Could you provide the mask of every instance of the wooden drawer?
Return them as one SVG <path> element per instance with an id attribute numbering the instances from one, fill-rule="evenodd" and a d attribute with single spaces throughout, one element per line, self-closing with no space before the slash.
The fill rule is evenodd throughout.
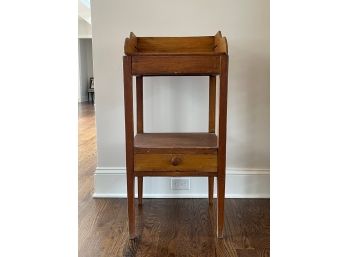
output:
<path id="1" fill-rule="evenodd" d="M 147 154 L 143 153 L 136 153 L 134 160 L 134 171 L 142 171 L 144 172 L 149 171 L 193 171 L 216 172 L 217 170 L 217 154 L 157 154 L 151 153 Z"/>
<path id="2" fill-rule="evenodd" d="M 220 74 L 220 56 L 132 56 L 132 74 L 135 75 L 199 75 L 203 75 Z"/>

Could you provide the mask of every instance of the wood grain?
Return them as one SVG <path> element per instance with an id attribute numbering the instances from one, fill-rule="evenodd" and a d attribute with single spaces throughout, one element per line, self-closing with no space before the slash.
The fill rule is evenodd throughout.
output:
<path id="1" fill-rule="evenodd" d="M 184 53 L 205 52 L 212 52 L 214 48 L 214 41 L 215 37 L 209 36 L 203 36 L 199 37 L 138 37 L 137 48 L 138 52 L 143 53 Z"/>
<path id="2" fill-rule="evenodd" d="M 138 176 L 137 183 L 138 181 L 138 205 L 142 205 L 143 193 L 143 176 Z"/>
<path id="3" fill-rule="evenodd" d="M 147 154 L 136 153 L 134 159 L 134 171 L 165 171 L 169 172 L 176 171 L 186 171 L 199 172 L 197 171 L 206 172 L 217 172 L 217 154 Z"/>
<path id="4" fill-rule="evenodd" d="M 130 37 L 125 39 L 124 50 L 125 53 L 127 54 L 131 54 L 137 52 L 137 38 L 133 32 L 130 32 Z"/>
<path id="5" fill-rule="evenodd" d="M 218 238 L 223 238 L 224 214 L 225 188 L 226 164 L 226 150 L 227 116 L 227 109 L 228 87 L 228 56 L 221 56 L 221 69 L 220 82 L 219 105 L 219 137 L 218 146 L 219 144 L 218 153 L 218 166 L 217 189 L 217 206 L 218 204 L 217 213 L 217 234 Z"/>
<path id="6" fill-rule="evenodd" d="M 123 60 L 124 82 L 124 100 L 125 122 L 125 131 L 126 153 L 126 159 L 127 181 L 128 210 L 129 228 L 129 235 L 131 239 L 135 239 L 135 221 L 134 198 L 134 182 L 135 178 L 134 173 L 134 139 L 133 104 L 133 85 L 131 71 L 132 59 L 128 56 L 124 56 Z"/>
<path id="7" fill-rule="evenodd" d="M 209 133 L 215 133 L 215 127 L 216 115 L 215 117 L 216 111 L 216 76 L 209 76 L 209 116 L 208 123 L 209 121 L 208 128 Z"/>
<path id="8" fill-rule="evenodd" d="M 214 186 L 214 176 L 209 176 L 208 179 L 208 194 L 209 204 L 211 205 L 213 204 L 213 200 Z"/>
<path id="9" fill-rule="evenodd" d="M 137 104 L 136 102 L 137 110 L 136 116 L 137 118 L 137 133 L 142 133 L 144 132 L 143 127 L 144 126 L 143 123 L 143 76 L 137 76 L 136 79 L 136 92 Z"/>
<path id="10" fill-rule="evenodd" d="M 132 75 L 160 75 L 162 76 L 167 75 L 203 75 L 220 74 L 220 56 L 132 56 Z"/>
<path id="11" fill-rule="evenodd" d="M 172 37 L 136 37 L 131 31 L 129 38 L 126 38 L 124 47 L 124 51 L 126 55 L 134 55 L 132 56 L 141 55 L 143 56 L 148 55 L 198 55 L 219 55 L 228 54 L 227 50 L 227 42 L 226 37 L 222 37 L 220 30 L 215 36 Z"/>
<path id="12" fill-rule="evenodd" d="M 229 257 L 234 256 L 241 257 L 256 253 L 257 257 L 266 257 L 270 256 L 269 250 L 270 246 L 269 233 L 270 235 L 269 199 L 225 199 L 225 226 L 223 239 L 216 240 L 216 201 L 210 208 L 206 199 L 143 199 L 143 208 L 136 208 L 136 217 L 137 221 L 136 230 L 139 238 L 130 241 L 128 235 L 127 199 L 92 199 L 94 188 L 94 173 L 96 166 L 96 149 L 94 109 L 93 104 L 79 104 L 79 198 L 79 228 L 78 247 L 79 257 L 144 257 L 175 256 L 186 257 L 190 256 L 201 257 Z"/>
<path id="13" fill-rule="evenodd" d="M 135 136 L 134 143 L 135 153 L 216 153 L 217 149 L 217 138 L 215 134 L 207 133 L 146 133 L 142 134 L 138 134 Z"/>
<path id="14" fill-rule="evenodd" d="M 217 172 L 207 171 L 198 171 L 200 172 L 194 171 L 135 171 L 134 175 L 135 174 L 137 176 L 151 176 L 170 177 L 202 177 L 213 176 L 217 176 Z"/>
<path id="15" fill-rule="evenodd" d="M 224 206 L 226 162 L 226 141 L 228 68 L 227 41 L 219 31 L 215 36 L 195 37 L 136 37 L 133 32 L 125 43 L 125 55 L 123 59 L 124 69 L 124 93 L 126 142 L 127 189 L 130 237 L 134 239 L 134 187 L 134 171 L 139 176 L 144 176 L 148 171 L 153 177 L 162 172 L 166 175 L 177 176 L 181 173 L 187 172 L 199 176 L 206 176 L 210 172 L 209 177 L 217 175 L 217 237 L 221 239 L 224 223 Z M 188 133 L 184 134 L 159 134 L 143 135 L 143 76 L 169 76 L 186 75 L 209 75 L 209 121 L 208 134 Z M 137 92 L 137 130 L 138 134 L 133 144 L 133 109 L 132 75 L 136 76 Z M 219 116 L 219 142 L 217 143 L 215 132 L 216 75 L 220 75 Z M 211 177 L 209 183 L 209 198 L 211 203 L 212 199 L 211 194 Z M 206 142 L 210 141 L 214 143 L 213 147 Z M 202 140 L 198 140 L 197 134 Z"/>
<path id="16" fill-rule="evenodd" d="M 214 49 L 215 53 L 228 54 L 228 46 L 226 37 L 222 37 L 222 35 L 220 31 L 214 36 Z"/>

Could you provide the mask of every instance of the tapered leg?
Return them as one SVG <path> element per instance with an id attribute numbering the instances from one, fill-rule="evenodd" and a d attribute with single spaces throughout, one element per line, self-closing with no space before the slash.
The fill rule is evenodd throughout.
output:
<path id="1" fill-rule="evenodd" d="M 143 176 L 138 176 L 138 205 L 142 205 L 143 193 Z"/>
<path id="2" fill-rule="evenodd" d="M 219 238 L 223 238 L 224 217 L 224 210 L 225 190 L 225 176 L 218 176 L 217 181 L 217 237 Z"/>
<path id="3" fill-rule="evenodd" d="M 214 178 L 213 176 L 209 176 L 208 179 L 208 190 L 209 200 L 209 204 L 212 205 L 213 203 L 213 199 L 214 183 Z"/>
<path id="4" fill-rule="evenodd" d="M 130 239 L 134 239 L 136 238 L 135 229 L 135 218 L 134 199 L 134 184 L 135 178 L 132 174 L 131 176 L 127 176 L 127 195 L 128 207 L 128 211 L 129 231 L 129 235 Z"/>
<path id="5" fill-rule="evenodd" d="M 124 96 L 125 118 L 126 154 L 127 183 L 127 189 L 128 211 L 129 233 L 130 239 L 134 239 L 136 237 L 135 230 L 135 220 L 134 197 L 134 182 L 135 178 L 134 173 L 134 138 L 133 110 L 133 99 L 131 65 L 131 56 L 124 56 L 123 60 L 124 80 Z"/>
<path id="6" fill-rule="evenodd" d="M 221 58 L 220 90 L 219 99 L 219 124 L 218 147 L 218 165 L 217 188 L 217 238 L 223 238 L 224 214 L 225 185 L 226 163 L 226 143 L 227 111 L 228 75 L 228 56 L 226 55 L 221 56 Z"/>

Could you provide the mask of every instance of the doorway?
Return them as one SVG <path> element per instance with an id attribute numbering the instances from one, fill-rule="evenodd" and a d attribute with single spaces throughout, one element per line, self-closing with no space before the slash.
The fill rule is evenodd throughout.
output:
<path id="1" fill-rule="evenodd" d="M 95 99 L 94 90 L 94 83 L 93 66 L 92 43 L 92 38 L 78 38 L 78 48 L 79 68 L 79 72 L 78 95 L 78 102 L 80 103 L 85 102 L 94 103 L 94 97 Z"/>

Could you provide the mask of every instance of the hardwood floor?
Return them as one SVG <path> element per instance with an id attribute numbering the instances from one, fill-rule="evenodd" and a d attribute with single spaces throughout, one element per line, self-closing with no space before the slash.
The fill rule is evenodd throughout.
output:
<path id="1" fill-rule="evenodd" d="M 79 105 L 79 233 L 79 257 L 172 257 L 176 256 L 185 257 L 257 257 L 269 256 L 270 241 L 269 236 L 270 223 L 269 218 L 269 199 L 225 199 L 225 220 L 224 239 L 216 239 L 216 201 L 214 198 L 214 205 L 210 207 L 207 199 L 143 199 L 143 207 L 139 208 L 136 204 L 137 239 L 133 241 L 128 240 L 127 204 L 126 199 L 93 199 L 93 173 L 96 167 L 96 145 L 94 111 L 93 105 L 84 103 Z"/>

